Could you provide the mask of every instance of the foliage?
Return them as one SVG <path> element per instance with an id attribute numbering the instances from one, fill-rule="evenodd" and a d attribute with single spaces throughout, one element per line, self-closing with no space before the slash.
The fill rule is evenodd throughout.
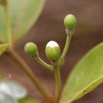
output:
<path id="1" fill-rule="evenodd" d="M 28 96 L 24 98 L 20 100 L 19 99 L 19 103 L 41 103 L 39 101 L 29 96 Z"/>
<path id="2" fill-rule="evenodd" d="M 11 45 L 7 44 L 0 44 L 0 55 L 4 54 L 2 53 L 6 51 L 6 49 Z"/>
<path id="3" fill-rule="evenodd" d="M 65 85 L 61 100 L 61 102 L 59 103 L 70 103 L 74 101 L 75 100 L 80 98 L 86 94 L 91 91 L 101 83 L 102 83 L 103 79 L 103 43 L 101 43 L 95 47 L 86 54 L 74 68 L 70 75 L 67 79 L 67 83 Z"/>
<path id="4" fill-rule="evenodd" d="M 0 0 L 1 5 L 0 6 L 0 55 L 1 55 L 11 46 L 8 39 L 11 37 L 11 39 L 13 43 L 12 45 L 14 45 L 15 42 L 22 37 L 29 31 L 32 26 L 37 20 L 41 12 L 45 2 L 45 0 L 20 0 L 22 1 L 14 0 Z M 10 85 L 11 81 L 7 80 L 9 81 L 2 81 L 0 83 L 0 102 L 5 103 L 9 103 L 7 102 L 14 103 L 24 103 L 26 99 L 26 103 L 39 103 L 38 101 L 29 96 L 30 97 L 26 97 L 24 96 L 22 97 L 21 93 L 24 93 L 25 95 L 26 89 L 25 92 L 22 92 L 24 90 L 22 86 L 21 86 L 15 82 L 14 82 L 11 84 Z M 17 92 L 19 93 L 18 95 L 23 99 L 17 100 L 19 101 L 15 100 L 14 96 Z M 8 31 L 9 26 L 11 29 L 12 35 L 9 33 L 7 32 L 10 32 L 10 28 Z M 4 79 L 1 73 L 0 78 L 0 79 Z M 6 91 L 2 91 L 5 90 L 2 88 L 6 87 Z M 14 93 L 13 95 L 13 91 L 17 91 Z M 20 89 L 21 92 L 19 92 Z M 18 86 L 18 90 L 17 88 Z M 12 95 L 9 95 L 10 94 Z"/>
<path id="5" fill-rule="evenodd" d="M 67 15 L 64 19 L 64 24 L 66 28 L 67 39 L 63 50 L 61 54 L 60 53 L 60 48 L 58 44 L 54 41 L 51 41 L 47 44 L 46 49 L 46 54 L 49 60 L 50 60 L 50 64 L 49 64 L 42 60 L 39 56 L 38 48 L 37 47 L 35 43 L 29 42 L 29 45 L 26 45 L 25 48 L 26 53 L 27 53 L 33 57 L 42 65 L 47 69 L 53 72 L 55 76 L 56 84 L 55 96 L 51 96 L 48 92 L 38 80 L 35 75 L 31 70 L 31 69 L 25 62 L 16 52 L 13 48 L 16 41 L 23 37 L 28 31 L 36 21 L 40 14 L 42 9 L 45 2 L 45 0 L 20 0 L 22 1 L 14 0 L 0 0 L 0 51 L 0 55 L 2 55 L 5 51 L 13 61 L 16 62 L 21 69 L 28 76 L 39 91 L 48 102 L 55 103 L 70 103 L 80 98 L 98 86 L 103 80 L 103 43 L 101 43 L 88 52 L 80 61 L 74 68 L 73 70 L 68 77 L 62 93 L 61 88 L 62 83 L 61 82 L 60 67 L 64 64 L 65 60 L 65 57 L 67 53 L 74 30 L 75 32 L 76 22 L 76 18 L 75 16 L 71 14 Z M 27 90 L 22 86 L 16 82 L 8 80 L 6 82 L 4 78 L 2 80 L 2 74 L 0 77 L 0 103 L 9 103 L 7 102 L 14 103 L 39 103 L 39 101 L 27 95 Z"/>
<path id="6" fill-rule="evenodd" d="M 24 36 L 32 26 L 37 20 L 37 19 L 39 16 L 43 7 L 45 0 L 19 0 L 21 1 L 15 0 L 7 0 L 8 2 L 8 10 L 10 17 L 10 26 L 12 30 L 12 36 L 13 42 L 14 42 Z M 6 22 L 8 21 L 5 21 L 5 15 L 7 16 L 4 11 L 3 8 L 3 6 L 0 6 L 0 41 L 4 42 L 8 42 L 8 38 L 7 36 L 8 32 L 6 28 Z"/>

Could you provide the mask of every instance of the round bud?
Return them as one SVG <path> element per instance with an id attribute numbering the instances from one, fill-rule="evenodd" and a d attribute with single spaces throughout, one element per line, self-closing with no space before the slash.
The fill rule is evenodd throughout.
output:
<path id="1" fill-rule="evenodd" d="M 51 41 L 47 43 L 45 51 L 47 56 L 50 60 L 55 61 L 59 59 L 60 55 L 60 48 L 57 42 L 53 41 Z"/>
<path id="2" fill-rule="evenodd" d="M 66 27 L 67 28 L 71 31 L 73 31 L 75 29 L 76 23 L 76 19 L 74 15 L 70 14 L 68 14 L 64 19 L 64 24 Z"/>
<path id="3" fill-rule="evenodd" d="M 38 53 L 37 52 L 38 49 L 36 44 L 32 42 L 28 42 L 28 44 L 27 42 L 24 48 L 25 52 L 30 55 L 33 56 L 37 56 Z"/>

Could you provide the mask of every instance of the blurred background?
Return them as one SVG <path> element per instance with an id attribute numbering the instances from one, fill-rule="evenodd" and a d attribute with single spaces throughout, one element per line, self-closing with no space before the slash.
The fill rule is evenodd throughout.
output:
<path id="1" fill-rule="evenodd" d="M 40 55 L 43 59 L 49 63 L 45 55 L 45 46 L 48 41 L 53 40 L 57 41 L 60 45 L 62 51 L 63 48 L 65 43 L 66 36 L 65 32 L 65 28 L 63 22 L 65 15 L 70 14 L 70 13 L 75 15 L 77 19 L 77 25 L 76 30 L 73 36 L 69 50 L 68 54 L 67 55 L 65 64 L 62 68 L 61 71 L 63 84 L 63 86 L 65 82 L 68 75 L 73 68 L 75 64 L 79 61 L 81 57 L 83 57 L 86 52 L 96 45 L 103 41 L 103 0 L 46 0 L 46 4 L 45 5 L 42 13 L 37 22 L 27 34 L 23 39 L 18 42 L 15 48 L 26 61 L 30 66 L 38 77 L 40 81 L 41 81 L 50 92 L 54 93 L 54 85 L 55 87 L 54 77 L 53 73 L 50 72 L 45 69 L 35 61 L 35 60 L 24 53 L 23 48 L 26 42 L 31 41 L 37 43 L 39 50 Z M 25 75 L 21 72 L 15 64 L 5 55 L 4 54 L 1 58 L 0 62 L 0 66 L 4 68 L 3 72 L 5 72 L 6 79 L 7 78 L 11 78 L 16 80 L 28 88 L 30 95 L 31 95 L 43 100 L 44 103 L 46 103 L 43 99 L 42 97 L 36 89 L 37 88 L 33 88 L 33 85 L 30 80 L 26 77 L 24 78 Z M 98 87 L 92 92 L 87 95 L 83 98 L 73 103 L 103 103 L 103 96 L 102 98 L 103 92 L 103 85 L 101 85 Z"/>

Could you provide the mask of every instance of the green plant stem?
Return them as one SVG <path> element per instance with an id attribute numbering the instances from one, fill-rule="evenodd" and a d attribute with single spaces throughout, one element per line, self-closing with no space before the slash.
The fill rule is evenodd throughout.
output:
<path id="1" fill-rule="evenodd" d="M 41 84 L 33 73 L 29 67 L 19 55 L 11 48 L 7 51 L 8 54 L 11 58 L 13 60 L 21 67 L 22 71 L 24 71 L 24 72 L 31 80 L 36 87 L 43 96 L 45 99 L 49 101 L 49 97 L 51 97 L 51 96 L 47 91 Z"/>
<path id="2" fill-rule="evenodd" d="M 7 2 L 4 6 L 3 4 L 4 9 L 4 13 L 6 25 L 8 36 L 8 43 L 12 44 L 13 40 L 12 39 L 12 32 L 10 23 L 10 19 L 8 11 L 8 4 Z"/>
<path id="3" fill-rule="evenodd" d="M 56 101 L 54 102 L 58 103 L 60 98 L 61 90 L 61 81 L 60 68 L 58 67 L 54 69 L 54 71 L 56 82 L 56 94 L 55 92 Z"/>
<path id="4" fill-rule="evenodd" d="M 72 32 L 69 32 L 66 28 L 66 32 L 67 36 L 65 46 L 61 55 L 60 60 L 59 58 L 59 63 L 60 65 L 64 64 L 64 59 L 67 53 L 70 43 L 72 35 Z"/>
<path id="5" fill-rule="evenodd" d="M 54 66 L 50 65 L 45 62 L 39 57 L 39 56 L 35 58 L 40 64 L 47 68 L 47 69 L 52 71 L 54 68 Z"/>

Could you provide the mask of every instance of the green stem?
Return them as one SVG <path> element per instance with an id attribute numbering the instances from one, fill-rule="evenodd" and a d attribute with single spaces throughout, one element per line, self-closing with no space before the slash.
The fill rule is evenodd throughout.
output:
<path id="1" fill-rule="evenodd" d="M 4 6 L 4 13 L 6 24 L 7 31 L 8 35 L 8 43 L 12 44 L 13 40 L 12 39 L 12 32 L 10 23 L 10 19 L 8 11 L 8 3 L 4 4 L 6 5 L 2 5 Z"/>
<path id="2" fill-rule="evenodd" d="M 58 66 L 57 69 L 56 67 L 54 71 L 56 82 L 56 94 L 55 92 L 56 101 L 54 102 L 58 103 L 60 98 L 61 90 L 61 81 L 60 68 Z"/>
<path id="3" fill-rule="evenodd" d="M 54 68 L 54 66 L 50 65 L 45 62 L 44 62 L 39 56 L 35 58 L 39 63 L 48 69 L 52 71 Z"/>
<path id="4" fill-rule="evenodd" d="M 65 46 L 63 51 L 59 60 L 59 64 L 61 65 L 64 64 L 64 59 L 67 53 L 70 43 L 72 35 L 72 32 L 69 32 L 67 28 L 66 31 L 67 36 Z"/>
<path id="5" fill-rule="evenodd" d="M 21 67 L 22 71 L 24 71 L 24 72 L 31 80 L 36 87 L 43 96 L 45 99 L 49 101 L 49 97 L 51 97 L 51 95 L 49 95 L 49 93 L 47 91 L 41 84 L 31 70 L 21 57 L 12 49 L 9 49 L 7 52 L 11 58 L 12 59 Z"/>

